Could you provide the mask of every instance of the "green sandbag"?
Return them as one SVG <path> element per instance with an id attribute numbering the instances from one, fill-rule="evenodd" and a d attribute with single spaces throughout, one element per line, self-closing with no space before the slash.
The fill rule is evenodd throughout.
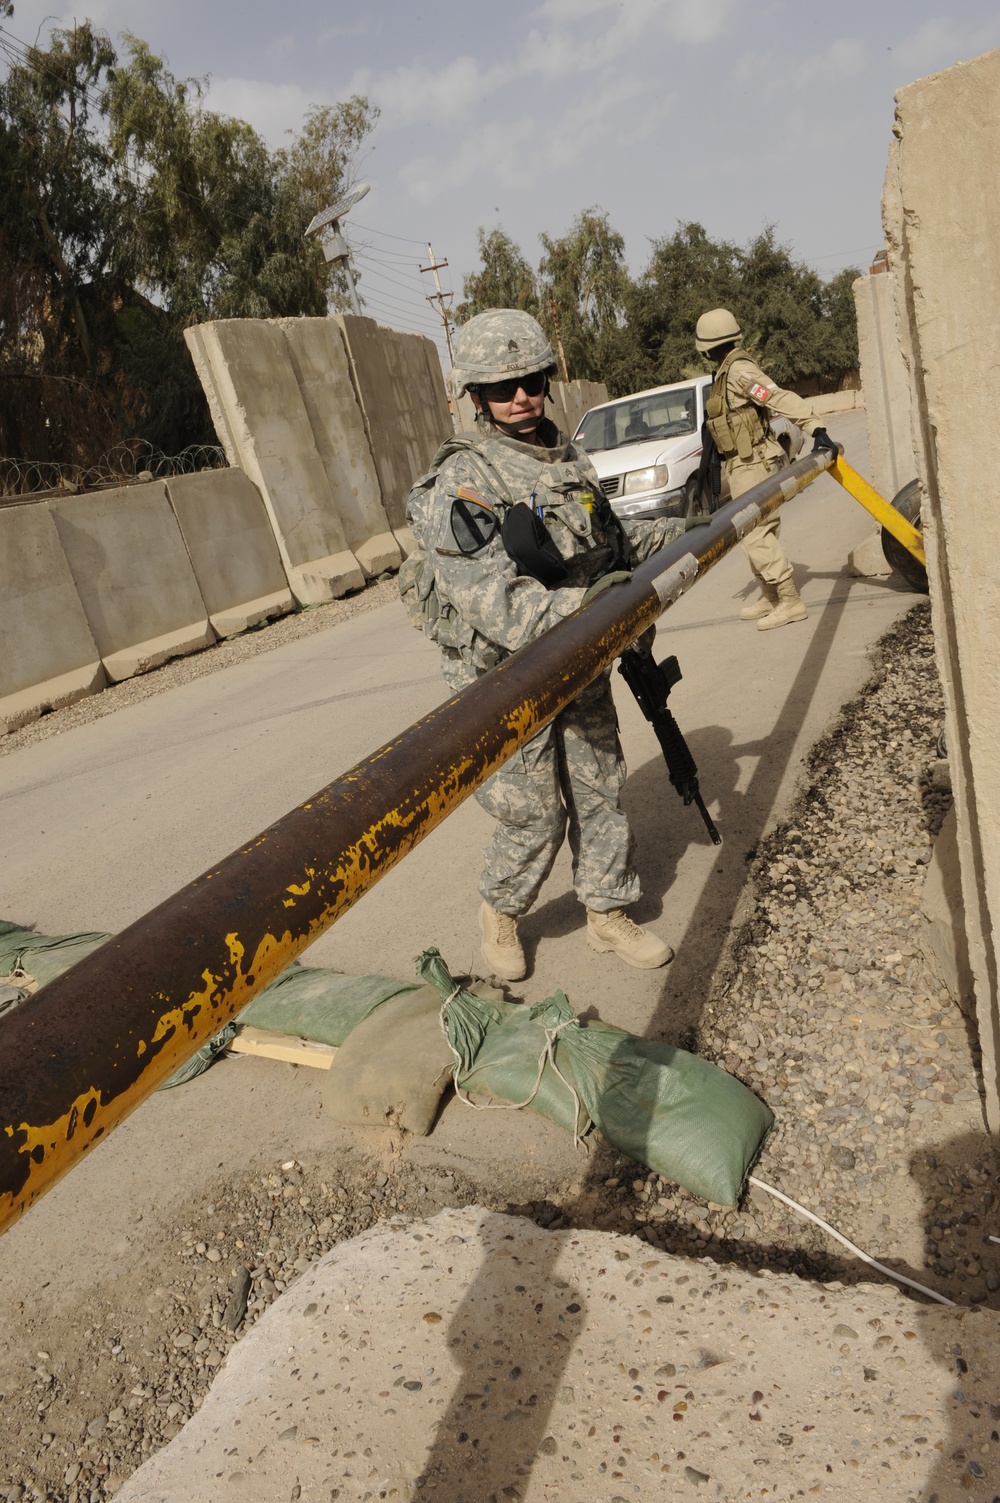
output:
<path id="1" fill-rule="evenodd" d="M 237 1017 L 239 1023 L 338 1047 L 357 1025 L 386 1000 L 417 989 L 417 983 L 379 976 L 350 976 L 323 968 L 310 968 L 294 963 L 247 1005 Z"/>
<path id="2" fill-rule="evenodd" d="M 747 1087 L 715 1065 L 665 1043 L 642 1039 L 604 1023 L 579 1021 L 562 993 L 532 1008 L 484 1003 L 455 986 L 437 950 L 429 950 L 418 960 L 418 974 L 451 1000 L 448 1010 L 449 1037 L 459 1057 L 456 1084 L 513 1104 L 525 1102 L 550 1041 L 555 1064 L 577 1093 L 589 1120 L 615 1148 L 700 1197 L 725 1206 L 737 1206 L 748 1175 L 774 1125 L 773 1113 Z M 572 1130 L 576 1110 L 572 1093 L 547 1061 L 531 1107 Z"/>
<path id="3" fill-rule="evenodd" d="M 111 936 L 105 933 L 89 932 L 59 936 L 41 935 L 10 922 L 0 921 L 0 975 L 8 975 L 18 966 L 35 980 L 40 987 L 66 970 L 100 946 Z"/>

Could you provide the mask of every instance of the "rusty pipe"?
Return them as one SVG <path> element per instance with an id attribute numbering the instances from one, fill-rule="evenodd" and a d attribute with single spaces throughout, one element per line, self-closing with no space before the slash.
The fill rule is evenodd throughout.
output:
<path id="1" fill-rule="evenodd" d="M 636 568 L 632 580 L 605 592 L 410 727 L 138 920 L 19 1006 L 0 1024 L 0 1231 L 13 1221 L 431 831 L 517 749 L 537 733 L 750 529 L 828 468 L 832 458 L 815 454 L 799 461 L 716 512 L 708 526 L 691 531 Z"/>

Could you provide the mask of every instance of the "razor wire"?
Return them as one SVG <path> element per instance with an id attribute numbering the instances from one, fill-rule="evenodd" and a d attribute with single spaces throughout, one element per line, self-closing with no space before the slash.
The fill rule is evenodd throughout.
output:
<path id="1" fill-rule="evenodd" d="M 7 500 L 38 498 L 46 494 L 69 494 L 228 467 L 224 450 L 219 445 L 201 444 L 189 445 L 178 454 L 169 456 L 145 440 L 130 440 L 117 443 L 96 464 L 88 465 L 56 461 L 0 458 L 0 498 Z"/>

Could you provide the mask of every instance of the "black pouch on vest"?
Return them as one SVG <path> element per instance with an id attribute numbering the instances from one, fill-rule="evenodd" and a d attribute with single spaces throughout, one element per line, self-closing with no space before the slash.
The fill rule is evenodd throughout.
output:
<path id="1" fill-rule="evenodd" d="M 548 588 L 556 588 L 566 583 L 569 577 L 566 565 L 540 517 L 526 503 L 517 503 L 506 512 L 501 529 L 501 539 L 508 554 L 518 566 L 520 572 L 536 579 Z"/>
<path id="2" fill-rule="evenodd" d="M 495 514 L 488 508 L 457 497 L 452 503 L 450 521 L 452 533 L 457 547 L 462 554 L 468 556 L 477 553 L 490 541 L 497 531 L 498 523 Z"/>

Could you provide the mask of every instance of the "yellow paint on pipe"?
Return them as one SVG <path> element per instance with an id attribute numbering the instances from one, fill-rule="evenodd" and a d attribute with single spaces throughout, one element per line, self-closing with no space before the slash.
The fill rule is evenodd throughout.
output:
<path id="1" fill-rule="evenodd" d="M 830 468 L 829 472 L 865 509 L 926 568 L 926 560 L 921 533 L 887 501 L 841 456 Z"/>

